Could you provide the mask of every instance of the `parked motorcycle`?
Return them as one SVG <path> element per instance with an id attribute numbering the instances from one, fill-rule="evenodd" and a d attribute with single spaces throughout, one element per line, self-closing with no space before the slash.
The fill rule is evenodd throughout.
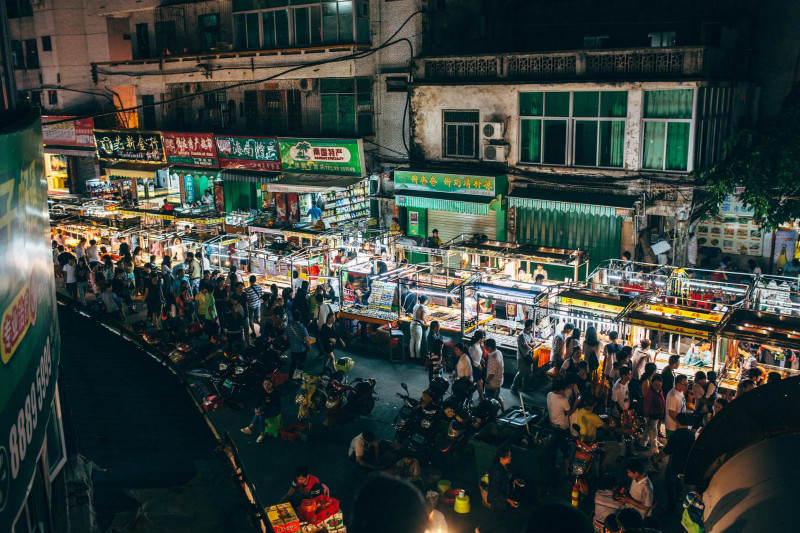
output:
<path id="1" fill-rule="evenodd" d="M 395 394 L 403 400 L 403 405 L 394 420 L 393 425 L 396 431 L 395 436 L 395 442 L 401 443 L 405 441 L 409 435 L 409 431 L 412 429 L 412 425 L 415 420 L 420 401 L 410 397 L 408 387 L 405 383 L 401 383 L 401 387 L 405 390 L 405 394 L 397 393 Z"/>
<path id="2" fill-rule="evenodd" d="M 323 383 L 322 378 L 304 373 L 301 376 L 301 386 L 295 398 L 295 403 L 299 406 L 298 417 L 298 421 L 308 421 L 314 415 L 321 413 L 325 407 L 327 398 L 326 394 L 324 390 L 326 383 Z"/>
<path id="3" fill-rule="evenodd" d="M 344 414 L 348 418 L 355 416 L 368 416 L 373 410 L 377 397 L 375 393 L 376 379 L 372 378 L 364 379 L 358 378 L 350 385 L 331 379 L 326 388 L 327 399 L 325 406 L 326 410 L 323 422 L 325 426 L 334 426 Z"/>
<path id="4" fill-rule="evenodd" d="M 575 443 L 575 450 L 571 465 L 571 473 L 574 478 L 574 482 L 572 490 L 572 506 L 577 508 L 580 504 L 580 498 L 589 493 L 589 482 L 592 476 L 593 466 L 595 459 L 602 451 L 602 446 L 598 443 L 589 444 L 585 442 L 579 436 L 573 438 Z M 573 427 L 580 436 L 580 426 L 574 423 Z"/>

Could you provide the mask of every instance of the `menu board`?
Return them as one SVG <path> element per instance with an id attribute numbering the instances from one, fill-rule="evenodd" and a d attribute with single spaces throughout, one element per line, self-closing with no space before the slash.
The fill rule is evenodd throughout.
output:
<path id="1" fill-rule="evenodd" d="M 763 248 L 763 230 L 752 218 L 744 217 L 718 217 L 716 218 L 702 221 L 698 224 L 696 232 L 698 245 L 717 248 L 721 249 L 722 253 L 728 253 L 753 256 L 761 256 Z"/>
<path id="2" fill-rule="evenodd" d="M 371 285 L 371 291 L 368 301 L 368 305 L 391 309 L 393 304 L 397 285 L 393 283 L 381 281 L 373 281 Z"/>

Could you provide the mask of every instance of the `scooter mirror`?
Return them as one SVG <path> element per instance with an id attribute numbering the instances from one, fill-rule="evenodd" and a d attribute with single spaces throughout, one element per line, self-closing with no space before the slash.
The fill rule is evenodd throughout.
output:
<path id="1" fill-rule="evenodd" d="M 408 392 L 408 388 L 406 384 L 405 383 L 401 383 L 401 387 L 407 392 Z"/>

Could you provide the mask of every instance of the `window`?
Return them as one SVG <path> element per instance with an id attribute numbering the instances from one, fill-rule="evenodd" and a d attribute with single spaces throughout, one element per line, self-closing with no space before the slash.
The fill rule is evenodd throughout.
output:
<path id="1" fill-rule="evenodd" d="M 373 134 L 372 78 L 341 79 L 327 78 L 320 81 L 321 133 L 327 135 L 365 136 Z"/>
<path id="2" fill-rule="evenodd" d="M 43 36 L 42 38 L 41 36 L 42 46 L 42 51 L 44 52 L 48 52 L 52 51 L 52 44 L 51 37 L 49 36 Z"/>
<path id="3" fill-rule="evenodd" d="M 6 8 L 6 14 L 8 19 L 30 16 L 32 16 L 33 12 L 31 4 L 29 0 L 5 0 Z"/>
<path id="4" fill-rule="evenodd" d="M 675 171 L 687 171 L 690 133 L 693 107 L 694 89 L 680 89 L 675 90 L 645 91 L 644 110 L 643 156 L 641 165 L 643 169 Z"/>
<path id="5" fill-rule="evenodd" d="M 11 40 L 11 50 L 13 69 L 25 69 L 25 60 L 22 41 L 16 40 Z"/>
<path id="6" fill-rule="evenodd" d="M 651 41 L 650 47 L 674 47 L 676 44 L 676 32 L 672 31 L 668 31 L 666 32 L 652 32 L 647 35 Z"/>
<path id="7" fill-rule="evenodd" d="M 148 25 L 147 23 L 138 23 L 136 26 L 137 48 L 137 58 L 150 58 L 150 41 Z"/>
<path id="8" fill-rule="evenodd" d="M 219 13 L 213 13 L 198 16 L 198 26 L 200 33 L 200 43 L 202 51 L 208 51 L 216 48 L 216 44 L 220 41 L 220 17 Z"/>
<path id="9" fill-rule="evenodd" d="M 443 110 L 443 157 L 478 159 L 478 131 L 480 119 L 478 110 Z"/>
<path id="10" fill-rule="evenodd" d="M 204 103 L 205 107 L 210 108 L 220 108 L 220 104 L 225 104 L 226 95 L 224 90 L 223 90 L 213 92 L 204 94 Z"/>
<path id="11" fill-rule="evenodd" d="M 156 130 L 156 112 L 154 95 L 142 95 L 142 105 L 146 107 L 142 107 L 142 122 L 145 130 Z"/>
<path id="12" fill-rule="evenodd" d="M 520 93 L 519 100 L 521 123 L 520 142 L 520 163 L 621 168 L 624 162 L 624 147 L 625 119 L 627 115 L 627 91 L 582 91 L 578 92 L 544 92 Z"/>
<path id="13" fill-rule="evenodd" d="M 48 104 L 52 106 L 58 104 L 58 91 L 54 90 L 49 90 L 48 93 Z"/>
<path id="14" fill-rule="evenodd" d="M 39 69 L 39 64 L 37 43 L 36 39 L 25 40 L 25 65 L 27 69 Z"/>
<path id="15" fill-rule="evenodd" d="M 602 48 L 604 41 L 606 41 L 610 38 L 609 35 L 594 35 L 590 36 L 583 36 L 583 48 Z"/>
<path id="16" fill-rule="evenodd" d="M 725 157 L 725 149 L 724 144 L 731 132 L 731 112 L 734 97 L 732 87 L 704 87 L 698 89 L 697 100 L 696 133 L 695 164 L 696 168 L 708 167 L 721 160 Z"/>
<path id="17" fill-rule="evenodd" d="M 164 21 L 162 22 L 155 22 L 156 47 L 158 55 L 169 55 L 178 52 L 177 46 L 177 38 L 175 21 Z"/>
<path id="18" fill-rule="evenodd" d="M 248 131 L 255 131 L 258 127 L 259 112 L 258 101 L 258 91 L 244 91 L 244 112 L 245 124 Z"/>

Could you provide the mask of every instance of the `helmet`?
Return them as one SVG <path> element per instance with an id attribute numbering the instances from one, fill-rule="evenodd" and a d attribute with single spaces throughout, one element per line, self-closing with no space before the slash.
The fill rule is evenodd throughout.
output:
<path id="1" fill-rule="evenodd" d="M 354 365 L 354 360 L 349 357 L 340 357 L 334 365 L 335 369 L 340 371 L 349 372 L 353 369 Z"/>
<path id="2" fill-rule="evenodd" d="M 430 381 L 428 391 L 429 389 L 431 397 L 436 397 L 441 398 L 447 391 L 450 385 L 448 381 L 441 377 L 437 377 Z"/>
<path id="3" fill-rule="evenodd" d="M 452 389 L 452 395 L 459 397 L 464 397 L 468 396 L 472 393 L 473 389 L 473 383 L 471 378 L 467 377 L 461 377 L 456 380 L 453 384 Z"/>
<path id="4" fill-rule="evenodd" d="M 501 408 L 499 401 L 493 398 L 489 399 L 485 399 L 480 402 L 473 413 L 480 418 L 485 418 L 495 416 Z"/>

